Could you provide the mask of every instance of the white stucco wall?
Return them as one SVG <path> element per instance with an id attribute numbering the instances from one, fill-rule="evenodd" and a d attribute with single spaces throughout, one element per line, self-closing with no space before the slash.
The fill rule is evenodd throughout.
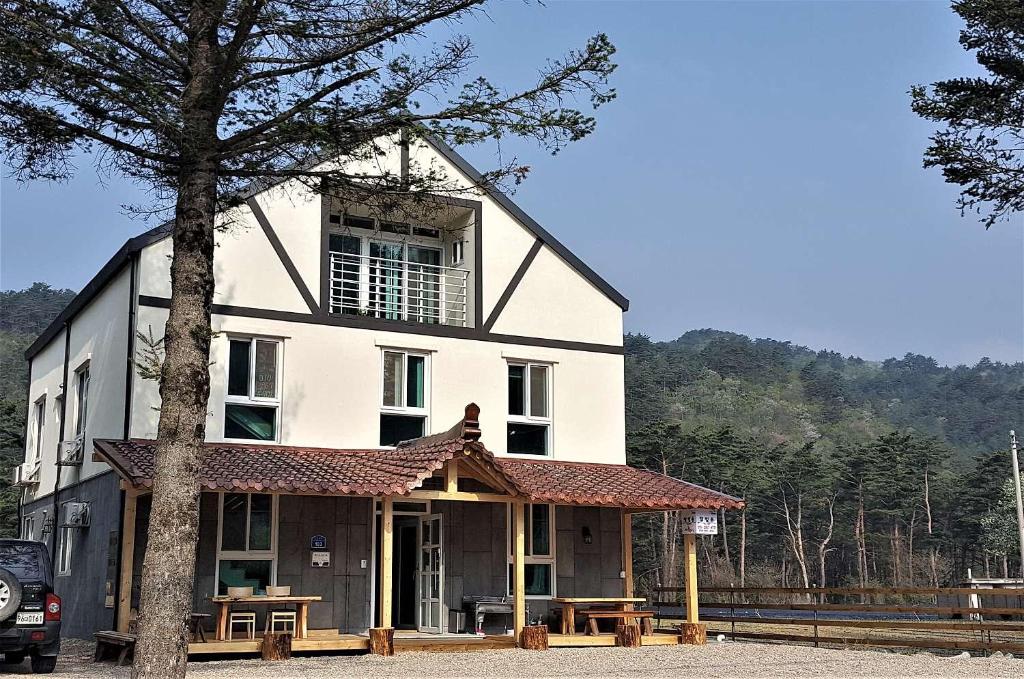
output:
<path id="1" fill-rule="evenodd" d="M 496 333 L 579 341 L 622 346 L 622 310 L 588 281 L 578 274 L 547 246 L 540 250 L 491 330 Z"/>
<path id="2" fill-rule="evenodd" d="M 65 334 L 61 331 L 32 361 L 32 376 L 30 390 L 30 423 L 35 423 L 32 405 L 44 392 L 47 397 L 47 414 L 39 484 L 26 496 L 29 500 L 53 493 L 58 445 L 60 441 L 60 412 L 58 396 L 64 392 L 66 401 L 65 441 L 74 438 L 78 405 L 76 372 L 88 361 L 90 368 L 90 380 L 85 435 L 85 453 L 83 467 L 64 467 L 61 473 L 61 488 L 107 470 L 107 465 L 91 461 L 92 443 L 93 438 L 121 438 L 123 430 L 130 278 L 130 267 L 125 267 L 99 294 L 72 319 L 68 357 L 68 378 L 66 388 L 62 389 L 65 343 Z M 30 435 L 26 443 L 27 449 L 34 445 L 34 435 Z"/>
<path id="3" fill-rule="evenodd" d="M 40 482 L 37 486 L 29 486 L 25 498 L 29 501 L 52 492 L 54 483 L 54 465 L 59 437 L 59 431 L 61 414 L 59 397 L 61 393 L 65 336 L 62 331 L 32 360 L 28 410 L 28 435 L 26 441 L 27 459 L 35 452 L 35 403 L 42 395 L 46 397 L 45 419 L 40 452 L 41 465 L 39 474 Z"/>
<path id="4" fill-rule="evenodd" d="M 480 406 L 483 441 L 494 453 L 505 453 L 508 359 L 550 362 L 552 386 L 552 459 L 624 463 L 624 434 L 623 356 L 614 354 L 524 346 L 485 341 L 421 336 L 360 329 L 214 315 L 213 327 L 219 334 L 212 344 L 210 412 L 207 430 L 208 440 L 222 440 L 228 340 L 230 334 L 283 338 L 280 442 L 287 445 L 341 448 L 378 448 L 382 346 L 430 353 L 430 403 L 428 427 L 431 433 L 443 432 L 460 420 L 468 403 L 475 402 Z M 136 381 L 132 435 L 151 439 L 156 433 L 159 399 L 155 383 Z M 164 309 L 140 308 L 139 321 L 156 326 L 167 317 Z"/>

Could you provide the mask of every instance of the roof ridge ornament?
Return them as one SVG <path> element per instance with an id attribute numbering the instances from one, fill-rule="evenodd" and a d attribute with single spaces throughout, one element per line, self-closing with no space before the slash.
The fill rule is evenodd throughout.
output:
<path id="1" fill-rule="evenodd" d="M 480 407 L 474 403 L 469 403 L 465 409 L 465 415 L 462 424 L 462 438 L 468 441 L 479 441 L 482 435 L 479 422 Z"/>

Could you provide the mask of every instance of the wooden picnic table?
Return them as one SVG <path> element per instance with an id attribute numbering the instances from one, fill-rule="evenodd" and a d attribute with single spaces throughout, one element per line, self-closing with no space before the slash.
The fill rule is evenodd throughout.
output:
<path id="1" fill-rule="evenodd" d="M 218 606 L 216 631 L 215 640 L 220 641 L 226 641 L 229 612 L 231 605 L 236 604 L 261 605 L 290 604 L 296 604 L 297 621 L 294 638 L 303 639 L 307 637 L 308 629 L 308 609 L 310 603 L 323 600 L 321 596 L 283 596 L 251 595 L 253 596 L 233 598 L 226 596 L 216 596 L 210 597 L 210 601 Z"/>
<path id="2" fill-rule="evenodd" d="M 646 598 L 626 597 L 553 597 L 552 602 L 562 605 L 562 634 L 573 635 L 575 631 L 575 614 L 577 606 L 594 606 L 623 612 L 623 618 L 628 617 L 627 612 L 634 604 L 647 602 Z"/>

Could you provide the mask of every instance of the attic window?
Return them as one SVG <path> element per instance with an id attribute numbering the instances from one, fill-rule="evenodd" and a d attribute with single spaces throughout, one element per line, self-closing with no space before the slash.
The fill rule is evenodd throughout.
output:
<path id="1" fill-rule="evenodd" d="M 355 228 L 370 229 L 371 231 L 374 227 L 374 220 L 371 218 L 355 216 L 346 214 L 343 218 L 343 225 L 348 227 Z"/>
<path id="2" fill-rule="evenodd" d="M 414 236 L 430 238 L 436 239 L 440 237 L 440 230 L 437 228 L 418 226 L 414 226 L 412 231 Z"/>
<path id="3" fill-rule="evenodd" d="M 408 235 L 410 231 L 410 226 L 406 223 L 381 221 L 379 224 L 379 230 L 383 233 L 393 233 L 397 234 Z"/>

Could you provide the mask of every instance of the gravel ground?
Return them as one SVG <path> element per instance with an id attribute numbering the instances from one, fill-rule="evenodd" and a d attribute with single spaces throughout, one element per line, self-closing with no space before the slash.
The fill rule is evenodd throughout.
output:
<path id="1" fill-rule="evenodd" d="M 243 677 L 250 679 L 269 677 L 276 679 L 353 677 L 380 678 L 417 677 L 617 677 L 877 677 L 1024 677 L 1024 659 L 1001 657 L 940 657 L 926 653 L 904 654 L 879 651 L 818 649 L 808 646 L 742 643 L 712 643 L 705 647 L 664 646 L 635 649 L 603 648 L 554 649 L 544 652 L 510 650 L 451 653 L 404 653 L 387 659 L 370 655 L 297 657 L 285 662 L 267 663 L 256 660 L 207 661 L 190 663 L 188 676 L 216 678 Z M 112 663 L 92 664 L 92 643 L 71 641 L 65 643 L 56 674 L 60 676 L 121 679 L 129 677 L 128 668 L 115 668 Z M 0 672 L 30 673 L 27 661 L 20 666 L 0 665 Z"/>

